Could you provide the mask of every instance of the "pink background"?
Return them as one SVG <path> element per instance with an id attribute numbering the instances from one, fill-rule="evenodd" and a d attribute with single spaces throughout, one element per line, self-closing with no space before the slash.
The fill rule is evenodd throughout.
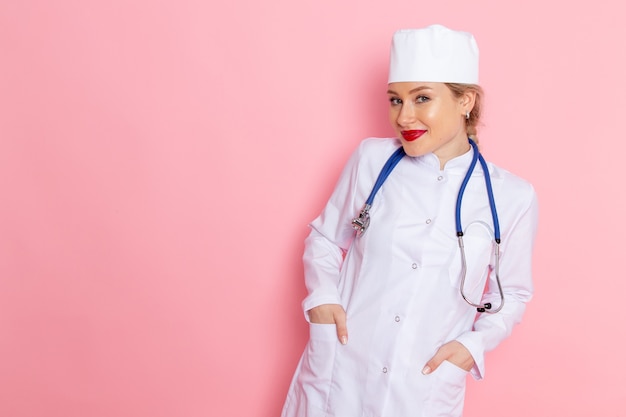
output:
<path id="1" fill-rule="evenodd" d="M 536 296 L 512 337 L 488 356 L 486 381 L 469 383 L 466 416 L 626 416 L 624 343 L 626 314 L 624 166 L 624 120 L 626 116 L 623 12 L 615 2 L 573 2 L 476 0 L 472 1 L 252 1 L 2 0 L 0 10 L 0 416 L 152 416 L 277 416 L 308 332 L 299 305 L 305 294 L 300 259 L 308 223 L 321 210 L 349 153 L 363 137 L 391 135 L 386 118 L 386 77 L 389 40 L 394 29 L 439 23 L 474 33 L 481 48 L 481 79 L 488 96 L 481 142 L 486 157 L 536 184 L 541 212 L 535 264 Z"/>

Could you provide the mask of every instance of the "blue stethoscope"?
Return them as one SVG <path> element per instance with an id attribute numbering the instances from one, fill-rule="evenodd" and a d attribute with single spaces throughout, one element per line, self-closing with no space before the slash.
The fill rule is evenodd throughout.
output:
<path id="1" fill-rule="evenodd" d="M 456 233 L 461 254 L 462 265 L 460 291 L 462 298 L 470 305 L 476 308 L 478 312 L 498 313 L 504 305 L 504 296 L 499 277 L 500 237 L 500 229 L 490 176 L 486 162 L 472 139 L 468 139 L 473 151 L 473 158 L 458 193 L 455 213 Z M 492 303 L 475 304 L 467 298 L 464 292 L 464 287 L 467 269 L 466 259 L 463 241 L 463 231 L 461 223 L 461 209 L 463 194 L 478 161 L 480 162 L 484 175 L 494 228 L 495 254 L 495 275 L 500 297 L 500 305 L 492 311 Z M 383 167 L 368 198 L 358 216 L 352 220 L 352 226 L 357 231 L 357 235 L 363 235 L 370 223 L 370 217 L 369 212 L 376 194 L 394 168 L 405 155 L 404 148 L 400 147 L 391 155 Z"/>

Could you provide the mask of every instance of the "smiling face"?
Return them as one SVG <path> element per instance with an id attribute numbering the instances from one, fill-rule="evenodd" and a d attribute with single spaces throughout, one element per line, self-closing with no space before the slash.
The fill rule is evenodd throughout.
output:
<path id="1" fill-rule="evenodd" d="M 443 83 L 405 82 L 389 83 L 388 95 L 390 102 L 389 118 L 391 124 L 401 140 L 406 154 L 410 156 L 420 156 L 429 153 L 433 153 L 439 158 L 442 169 L 447 161 L 468 151 L 470 147 L 467 137 L 465 118 L 467 112 L 472 110 L 476 94 L 468 91 L 458 97 Z"/>

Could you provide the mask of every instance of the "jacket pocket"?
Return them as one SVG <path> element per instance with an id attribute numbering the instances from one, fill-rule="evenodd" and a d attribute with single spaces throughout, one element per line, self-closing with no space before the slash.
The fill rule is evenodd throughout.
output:
<path id="1" fill-rule="evenodd" d="M 449 267 L 447 271 L 451 285 L 456 288 L 460 288 L 463 284 L 463 290 L 466 297 L 474 303 L 479 303 L 489 274 L 494 252 L 494 246 L 493 233 L 491 227 L 487 224 L 481 221 L 476 221 L 469 224 L 465 229 L 463 239 L 463 245 L 465 253 L 465 278 L 463 282 L 463 261 L 461 249 L 457 243 L 456 247 L 449 259 Z"/>
<path id="2" fill-rule="evenodd" d="M 323 324 L 309 323 L 310 337 L 303 356 L 298 380 L 303 396 L 304 403 L 306 404 L 307 416 L 324 416 L 327 405 L 328 399 L 333 373 L 335 359 L 335 355 L 338 343 L 335 324 Z"/>
<path id="3" fill-rule="evenodd" d="M 432 384 L 429 397 L 426 402 L 424 417 L 461 417 L 463 408 L 467 374 L 469 373 L 448 361 L 444 361 L 433 373 L 426 377 L 432 378 Z"/>

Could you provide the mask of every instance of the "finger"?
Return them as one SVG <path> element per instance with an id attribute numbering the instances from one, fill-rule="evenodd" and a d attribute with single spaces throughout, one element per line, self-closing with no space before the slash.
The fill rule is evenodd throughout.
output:
<path id="1" fill-rule="evenodd" d="M 348 340 L 348 334 L 346 320 L 346 316 L 345 312 L 343 308 L 339 308 L 334 314 L 334 318 L 336 326 L 338 339 L 343 345 L 347 344 Z"/>
<path id="2" fill-rule="evenodd" d="M 443 353 L 441 347 L 437 352 L 427 363 L 422 370 L 423 375 L 427 375 L 435 371 L 446 358 L 445 354 Z"/>

